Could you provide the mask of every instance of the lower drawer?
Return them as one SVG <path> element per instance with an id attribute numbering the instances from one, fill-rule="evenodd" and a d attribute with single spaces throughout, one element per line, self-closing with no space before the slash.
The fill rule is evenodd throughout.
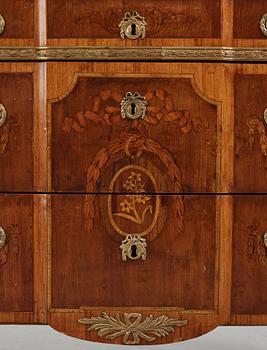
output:
<path id="1" fill-rule="evenodd" d="M 195 195 L 117 194 L 84 195 L 80 194 L 32 195 L 0 194 L 0 323 L 48 323 L 57 330 L 79 338 L 102 342 L 127 343 L 132 341 L 153 344 L 185 340 L 201 335 L 222 324 L 267 324 L 266 290 L 267 260 L 267 219 L 265 215 L 267 208 L 267 195 Z M 124 324 L 134 338 L 116 336 L 111 332 L 108 338 L 93 330 L 101 330 L 103 323 L 109 327 L 115 318 L 117 323 Z M 140 338 L 140 333 L 136 334 L 136 325 L 144 326 L 145 322 L 159 322 L 158 329 L 152 329 L 152 338 Z M 162 321 L 173 324 L 163 337 L 158 337 L 163 328 Z"/>
<path id="2" fill-rule="evenodd" d="M 267 218 L 266 214 L 267 208 L 267 195 L 243 195 L 234 197 L 233 255 L 232 292 L 232 313 L 241 317 L 235 317 L 234 322 L 242 324 L 246 323 L 257 324 L 267 324 L 267 302 L 266 296 L 267 282 Z M 246 315 L 258 315 L 254 319 Z M 259 315 L 266 315 L 260 319 Z"/>
<path id="3" fill-rule="evenodd" d="M 60 331 L 76 337 L 103 342 L 110 342 L 109 338 L 99 336 L 94 332 L 87 332 L 88 327 L 79 323 L 80 318 L 92 316 L 100 317 L 104 311 L 109 317 L 118 317 L 124 320 L 125 316 L 131 318 L 130 322 L 134 322 L 137 314 L 140 319 L 150 315 L 161 317 L 178 318 L 186 322 L 186 327 L 174 327 L 175 333 L 166 340 L 155 337 L 154 343 L 167 342 L 195 337 L 215 327 L 219 321 L 219 224 L 218 220 L 219 196 L 207 195 L 187 195 L 183 196 L 172 194 L 166 195 L 144 194 L 99 194 L 95 195 L 59 194 L 51 197 L 50 265 L 50 288 L 49 295 L 50 325 Z M 124 342 L 115 336 L 113 342 Z"/>
<path id="4" fill-rule="evenodd" d="M 83 306 L 115 306 L 182 307 L 188 309 L 211 310 L 215 309 L 216 241 L 216 196 L 190 196 L 162 195 L 111 195 L 57 195 L 52 198 L 52 276 L 51 307 L 56 308 L 79 308 Z M 133 238 L 137 234 L 141 236 L 140 240 Z"/>
<path id="5" fill-rule="evenodd" d="M 33 197 L 30 195 L 8 195 L 0 194 L 0 285 L 0 322 L 7 322 L 8 318 L 3 314 L 11 312 L 26 312 L 30 313 L 34 311 L 34 303 L 33 250 Z M 18 321 L 23 321 L 19 317 Z"/>

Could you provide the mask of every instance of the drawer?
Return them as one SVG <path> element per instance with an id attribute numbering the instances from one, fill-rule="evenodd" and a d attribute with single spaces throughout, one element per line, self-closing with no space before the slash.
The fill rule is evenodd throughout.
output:
<path id="1" fill-rule="evenodd" d="M 267 28 L 265 22 L 267 19 L 267 8 L 265 0 L 234 0 L 234 28 L 233 35 L 234 39 L 250 39 L 246 41 L 252 45 L 249 46 L 254 46 L 254 40 L 261 40 L 260 44 L 262 47 L 267 40 Z M 261 30 L 261 20 L 263 28 Z"/>
<path id="2" fill-rule="evenodd" d="M 239 68 L 236 73 L 234 78 L 235 100 L 234 106 L 235 110 L 235 153 L 234 162 L 235 166 L 234 183 L 234 190 L 237 192 L 260 192 L 265 193 L 267 190 L 267 173 L 266 169 L 267 163 L 267 143 L 266 139 L 267 127 L 267 107 L 266 103 L 267 85 L 267 68 L 263 65 L 259 67 L 253 66 L 244 66 Z"/>
<path id="3" fill-rule="evenodd" d="M 126 167 L 133 164 L 143 172 L 143 176 L 147 178 L 144 172 L 146 168 L 154 178 L 147 183 L 145 191 L 167 193 L 178 192 L 203 193 L 220 191 L 220 146 L 221 114 L 220 89 L 206 91 L 199 88 L 197 84 L 212 81 L 211 87 L 215 87 L 216 80 L 221 73 L 220 66 L 206 65 L 182 65 L 134 64 L 131 69 L 129 64 L 55 64 L 49 65 L 48 74 L 49 95 L 54 97 L 48 101 L 49 125 L 51 129 L 50 141 L 51 175 L 51 192 L 123 192 L 124 190 L 114 176 L 117 172 L 127 177 L 130 170 Z M 67 74 L 64 84 L 61 78 L 63 74 Z M 209 97 L 217 93 L 216 100 Z M 59 78 L 61 86 L 56 82 Z"/>
<path id="4" fill-rule="evenodd" d="M 234 226 L 233 249 L 233 271 L 232 294 L 232 312 L 236 317 L 236 322 L 242 324 L 249 322 L 252 324 L 266 324 L 267 305 L 266 304 L 266 283 L 267 265 L 267 233 L 266 235 L 267 222 L 265 213 L 267 209 L 267 195 L 244 195 L 234 197 Z M 247 317 L 244 315 L 266 315 L 263 317 Z"/>
<path id="5" fill-rule="evenodd" d="M 129 193 L 124 195 L 110 194 L 86 195 L 69 194 L 52 196 L 51 201 L 50 264 L 50 325 L 56 329 L 73 336 L 95 341 L 106 342 L 127 343 L 131 337 L 122 339 L 119 335 L 109 338 L 88 330 L 80 319 L 93 316 L 101 317 L 102 312 L 106 312 L 108 317 L 117 313 L 119 318 L 131 315 L 137 317 L 148 315 L 174 317 L 184 321 L 184 325 L 176 328 L 165 340 L 155 336 L 152 344 L 182 340 L 204 333 L 208 329 L 215 327 L 220 321 L 218 306 L 219 274 L 218 248 L 219 242 L 219 197 L 190 195 L 190 196 L 146 194 L 133 195 Z M 152 339 L 141 337 L 142 343 L 149 344 Z M 93 202 L 93 207 L 88 208 L 88 202 Z M 198 329 L 201 322 L 201 331 Z"/>
<path id="6" fill-rule="evenodd" d="M 34 310 L 34 289 L 33 266 L 33 198 L 29 195 L 8 195 L 0 194 L 0 205 L 1 209 L 0 214 L 0 282 L 1 286 L 0 291 L 0 322 L 8 322 L 12 320 L 12 316 L 9 318 L 5 317 L 7 313 L 18 313 L 18 322 L 22 321 L 21 313 L 31 314 Z M 29 317 L 25 316 L 26 320 Z"/>
<path id="7" fill-rule="evenodd" d="M 11 70 L 9 65 L 2 64 L 0 67 L 0 82 L 1 86 L 0 93 L 0 166 L 1 172 L 0 191 L 4 192 L 15 191 L 33 191 L 33 119 L 34 109 L 33 101 L 34 97 L 33 76 L 33 71 L 29 71 L 29 67 L 21 65 L 12 65 Z"/>
<path id="8" fill-rule="evenodd" d="M 0 8 L 0 46 L 16 46 L 17 44 L 22 45 L 28 45 L 33 43 L 34 35 L 34 7 L 35 0 L 13 0 L 11 1 L 1 1 Z"/>
<path id="9" fill-rule="evenodd" d="M 232 223 L 225 220 L 231 209 L 229 197 L 214 195 L 228 187 L 221 184 L 221 161 L 222 135 L 224 84 L 215 85 L 223 81 L 224 67 L 219 64 L 109 63 L 49 62 L 47 74 L 48 119 L 49 139 L 48 151 L 51 200 L 49 206 L 49 325 L 59 331 L 72 336 L 93 341 L 132 344 L 157 344 L 189 339 L 209 331 L 217 326 L 228 322 L 224 314 L 231 310 L 227 301 L 229 269 L 220 262 L 229 260 L 229 235 Z M 120 326 L 130 327 L 128 334 L 101 331 L 103 323 L 109 328 L 114 319 Z M 147 321 L 160 324 L 148 334 L 142 335 L 135 330 L 135 324 L 143 326 Z M 162 323 L 171 319 L 172 325 L 165 333 Z M 219 235 L 223 226 L 224 236 Z"/>
<path id="10" fill-rule="evenodd" d="M 214 1 L 204 0 L 194 0 L 189 2 L 186 0 L 178 1 L 170 0 L 166 1 L 160 0 L 152 0 L 141 3 L 131 0 L 128 1 L 114 0 L 107 2 L 103 0 L 95 2 L 91 2 L 80 0 L 47 0 L 47 22 L 48 43 L 57 45 L 64 42 L 66 43 L 79 44 L 87 42 L 93 45 L 145 45 L 152 44 L 159 45 L 163 44 L 168 45 L 175 45 L 178 43 L 177 39 L 192 39 L 195 44 L 198 39 L 208 39 L 212 44 L 212 39 L 217 39 L 217 43 L 221 37 L 221 6 L 219 0 Z M 71 39 L 65 41 L 61 39 Z"/>

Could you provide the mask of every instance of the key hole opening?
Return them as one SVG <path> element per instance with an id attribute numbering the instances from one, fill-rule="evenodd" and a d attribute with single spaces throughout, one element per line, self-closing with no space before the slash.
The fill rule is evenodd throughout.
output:
<path id="1" fill-rule="evenodd" d="M 135 36 L 136 34 L 136 28 L 137 30 L 136 25 L 136 24 L 133 23 L 131 26 L 131 35 Z"/>
<path id="2" fill-rule="evenodd" d="M 136 107 L 135 103 L 132 103 L 131 106 L 131 114 L 134 115 L 136 114 Z"/>
<path id="3" fill-rule="evenodd" d="M 136 258 L 137 256 L 137 246 L 136 245 L 132 245 L 131 250 L 131 256 L 132 258 Z"/>

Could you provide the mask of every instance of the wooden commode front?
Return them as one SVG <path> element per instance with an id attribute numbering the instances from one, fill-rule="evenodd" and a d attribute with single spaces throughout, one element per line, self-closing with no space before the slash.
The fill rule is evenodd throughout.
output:
<path id="1" fill-rule="evenodd" d="M 267 263 L 266 181 L 267 153 L 267 66 L 267 8 L 264 1 L 217 0 L 167 1 L 153 0 L 140 3 L 129 1 L 33 0 L 0 2 L 0 298 L 0 324 L 44 324 L 73 337 L 97 342 L 132 345 L 163 344 L 187 340 L 207 333 L 221 325 L 267 325 L 266 285 Z"/>

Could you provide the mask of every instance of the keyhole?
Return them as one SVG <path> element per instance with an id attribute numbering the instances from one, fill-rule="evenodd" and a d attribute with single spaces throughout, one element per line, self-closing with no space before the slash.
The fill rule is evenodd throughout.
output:
<path id="1" fill-rule="evenodd" d="M 131 35 L 134 36 L 136 35 L 136 24 L 133 23 L 131 26 Z"/>
<path id="2" fill-rule="evenodd" d="M 131 106 L 131 114 L 134 115 L 136 114 L 136 107 L 135 103 L 132 103 Z"/>
<path id="3" fill-rule="evenodd" d="M 136 245 L 132 245 L 131 248 L 131 257 L 133 258 L 137 257 L 137 246 Z"/>

